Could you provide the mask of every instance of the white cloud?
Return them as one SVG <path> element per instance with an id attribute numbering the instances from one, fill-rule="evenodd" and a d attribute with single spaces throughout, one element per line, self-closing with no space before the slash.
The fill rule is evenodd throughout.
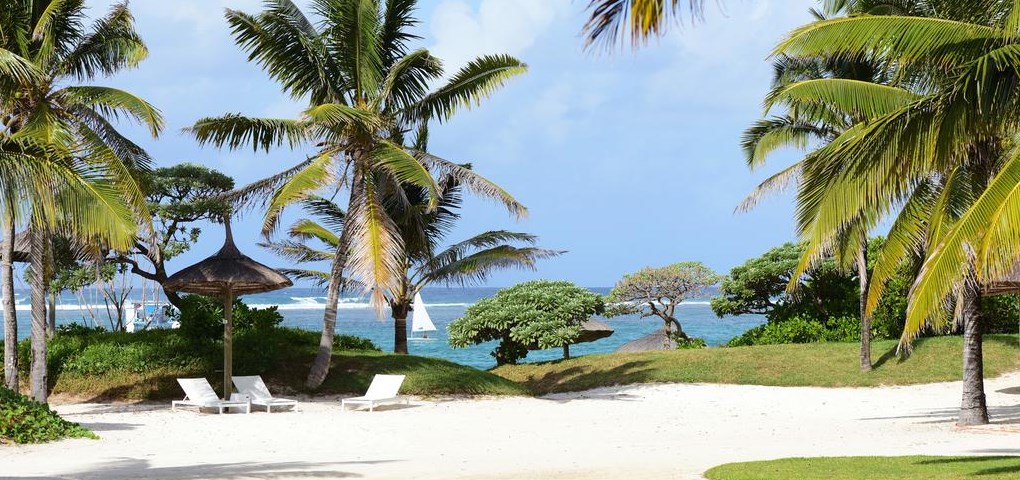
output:
<path id="1" fill-rule="evenodd" d="M 520 55 L 530 48 L 553 23 L 556 17 L 570 11 L 570 0 L 483 0 L 476 9 L 463 0 L 445 0 L 437 6 L 429 23 L 435 44 L 429 49 L 446 63 L 450 72 L 459 68 L 478 55 L 502 53 Z"/>

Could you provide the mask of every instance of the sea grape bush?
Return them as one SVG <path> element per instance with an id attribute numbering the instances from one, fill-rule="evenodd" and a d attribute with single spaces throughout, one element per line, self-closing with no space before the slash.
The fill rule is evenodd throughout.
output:
<path id="1" fill-rule="evenodd" d="M 49 409 L 48 405 L 31 400 L 8 389 L 0 386 L 0 444 L 10 442 L 22 444 L 41 443 L 67 438 L 99 438 L 94 433 L 75 423 L 67 421 Z"/>

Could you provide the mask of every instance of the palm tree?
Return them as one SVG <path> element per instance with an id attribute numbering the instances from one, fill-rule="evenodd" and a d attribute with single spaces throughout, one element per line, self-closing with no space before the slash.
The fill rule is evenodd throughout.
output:
<path id="1" fill-rule="evenodd" d="M 267 150 L 275 146 L 313 144 L 316 151 L 310 158 L 273 177 L 239 190 L 234 197 L 239 203 L 271 193 L 263 227 L 267 236 L 273 231 L 284 208 L 324 190 L 346 190 L 348 197 L 341 245 L 348 247 L 333 259 L 319 350 L 305 385 L 318 388 L 329 371 L 339 295 L 345 271 L 372 291 L 372 301 L 381 314 L 385 304 L 384 294 L 399 284 L 403 247 L 397 226 L 386 213 L 379 190 L 387 184 L 413 184 L 428 191 L 430 209 L 439 203 L 439 187 L 433 176 L 453 175 L 469 192 L 502 202 L 515 217 L 523 216 L 527 210 L 504 190 L 466 167 L 404 145 L 404 133 L 421 129 L 431 120 L 445 121 L 458 110 L 476 103 L 527 68 L 522 62 L 506 55 L 482 56 L 470 62 L 434 91 L 427 87 L 443 78 L 442 63 L 425 49 L 410 50 L 407 43 L 418 38 L 408 31 L 418 22 L 412 16 L 417 0 L 312 0 L 311 8 L 320 20 L 313 24 L 291 0 L 269 0 L 258 16 L 229 10 L 226 15 L 237 44 L 295 99 L 307 99 L 310 105 L 299 120 L 263 119 L 233 115 L 199 120 L 190 130 L 200 143 L 235 149 L 244 146 Z"/>
<path id="2" fill-rule="evenodd" d="M 495 270 L 514 268 L 533 269 L 536 261 L 562 253 L 533 247 L 537 238 L 528 234 L 504 231 L 488 231 L 452 245 L 437 253 L 438 246 L 460 218 L 458 212 L 462 198 L 460 186 L 451 176 L 441 180 L 441 200 L 435 209 L 429 210 L 427 193 L 420 187 L 394 185 L 398 190 L 387 191 L 384 203 L 390 216 L 398 226 L 405 249 L 398 287 L 384 293 L 394 324 L 394 353 L 407 354 L 407 320 L 415 295 L 430 284 L 458 285 L 463 286 L 483 283 Z M 346 216 L 341 208 L 329 199 L 314 197 L 303 201 L 304 210 L 319 219 L 300 219 L 287 231 L 294 240 L 265 243 L 260 245 L 295 263 L 334 260 L 338 252 L 344 250 L 340 241 Z M 304 269 L 283 269 L 291 277 L 308 279 L 324 285 L 330 280 L 327 272 Z M 318 241 L 320 249 L 307 244 L 311 240 Z"/>
<path id="3" fill-rule="evenodd" d="M 796 58 L 780 55 L 774 63 L 775 72 L 771 91 L 766 99 L 766 115 L 778 107 L 785 108 L 786 114 L 760 120 L 745 132 L 743 143 L 747 164 L 752 170 L 761 166 L 769 155 L 777 149 L 788 147 L 803 149 L 813 145 L 826 145 L 837 139 L 852 127 L 917 99 L 918 95 L 905 88 L 890 85 L 896 77 L 891 66 L 866 58 L 856 59 L 815 57 Z M 849 224 L 833 238 L 827 240 L 829 250 L 835 250 L 837 259 L 842 268 L 856 267 L 860 287 L 861 346 L 859 359 L 862 371 L 871 371 L 870 338 L 870 313 L 866 305 L 869 286 L 868 261 L 868 232 L 875 224 L 875 217 L 860 216 L 855 222 Z M 926 13 L 913 1 L 902 1 L 898 6 L 886 1 L 859 1 L 829 5 L 830 10 L 821 12 L 812 8 L 811 12 L 818 22 L 834 16 L 899 13 L 906 15 Z M 763 182 L 737 209 L 744 211 L 753 208 L 762 196 L 773 191 L 784 189 L 802 176 L 805 160 L 790 166 Z M 845 101 L 848 96 L 864 96 L 883 99 L 883 103 L 870 105 Z"/>
<path id="4" fill-rule="evenodd" d="M 923 249 L 925 261 L 911 294 L 905 331 L 900 345 L 905 349 L 926 325 L 942 326 L 951 318 L 946 307 L 956 303 L 964 329 L 964 391 L 960 424 L 987 423 L 982 377 L 980 320 L 976 308 L 983 284 L 1006 275 L 1020 258 L 1014 249 L 1018 224 L 1012 221 L 1020 206 L 1010 204 L 1009 193 L 1020 185 L 1020 165 L 1011 149 L 1019 103 L 1015 88 L 1020 62 L 1011 52 L 1017 48 L 1015 32 L 1020 24 L 1020 9 L 1015 2 L 930 2 L 920 2 L 931 9 L 931 16 L 862 16 L 818 22 L 798 29 L 776 49 L 779 53 L 800 57 L 871 58 L 899 65 L 923 91 L 923 96 L 846 132 L 816 154 L 817 182 L 801 190 L 799 220 L 803 230 L 816 240 L 831 235 L 865 212 L 885 215 L 899 208 L 900 212 L 878 264 L 912 248 Z M 881 294 L 880 269 L 876 265 L 868 300 L 869 310 L 875 307 Z M 859 101 L 873 103 L 876 99 L 862 96 Z"/>
<path id="5" fill-rule="evenodd" d="M 0 13 L 0 65 L 0 88 L 3 94 L 0 98 L 0 196 L 6 243 L 12 238 L 16 223 L 26 223 L 30 230 L 32 285 L 32 397 L 40 402 L 47 399 L 46 358 L 46 261 L 50 232 L 57 230 L 88 241 L 95 248 L 129 248 L 141 223 L 144 232 L 148 217 L 145 202 L 131 172 L 148 168 L 150 160 L 143 150 L 118 132 L 113 123 L 122 116 L 146 125 L 155 137 L 164 124 L 158 111 L 144 100 L 115 88 L 75 85 L 100 75 L 109 76 L 138 64 L 148 52 L 135 31 L 133 19 L 125 4 L 117 5 L 90 26 L 86 27 L 84 0 L 28 0 L 6 4 Z M 3 259 L 4 305 L 13 303 L 13 279 L 7 266 L 11 260 L 11 247 L 6 246 Z M 22 65 L 28 74 L 16 79 L 17 67 Z M 17 336 L 4 333 L 9 340 Z"/>
<path id="6" fill-rule="evenodd" d="M 699 19 L 703 10 L 704 0 L 589 0 L 588 9 L 591 13 L 583 29 L 583 34 L 589 47 L 600 44 L 608 48 L 629 37 L 633 47 L 645 45 L 651 37 L 663 35 L 671 25 L 680 21 L 686 16 L 692 19 Z"/>

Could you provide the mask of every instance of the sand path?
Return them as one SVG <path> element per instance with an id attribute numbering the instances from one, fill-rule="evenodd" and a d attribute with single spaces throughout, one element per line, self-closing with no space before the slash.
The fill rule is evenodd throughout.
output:
<path id="1" fill-rule="evenodd" d="M 960 393 L 959 383 L 867 389 L 788 388 L 714 385 L 652 385 L 612 388 L 540 398 L 506 398 L 481 400 L 415 401 L 411 407 L 391 407 L 382 411 L 341 413 L 336 403 L 323 401 L 302 404 L 297 412 L 222 416 L 184 411 L 170 412 L 167 405 L 119 406 L 88 404 L 57 407 L 69 419 L 86 424 L 104 438 L 99 441 L 73 440 L 44 445 L 0 447 L 0 478 L 40 477 L 88 479 L 159 478 L 189 479 L 356 478 L 432 479 L 593 478 L 698 479 L 707 468 L 726 462 L 796 456 L 933 454 L 1020 454 L 1020 374 L 1012 374 L 986 382 L 994 425 L 961 430 L 952 425 Z"/>

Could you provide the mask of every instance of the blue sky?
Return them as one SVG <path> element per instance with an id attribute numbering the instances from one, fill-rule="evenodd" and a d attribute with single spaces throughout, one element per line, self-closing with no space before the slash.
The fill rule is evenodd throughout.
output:
<path id="1" fill-rule="evenodd" d="M 570 251 L 563 257 L 543 262 L 538 271 L 497 273 L 489 285 L 503 286 L 534 278 L 564 279 L 588 286 L 611 286 L 620 276 L 640 268 L 687 260 L 702 261 L 720 272 L 793 237 L 790 197 L 773 198 L 749 214 L 734 214 L 734 207 L 759 181 L 794 158 L 794 153 L 782 154 L 765 172 L 747 172 L 738 142 L 742 130 L 761 115 L 760 106 L 771 76 L 767 53 L 787 31 L 810 20 L 812 1 L 728 0 L 722 8 L 709 1 L 705 23 L 675 31 L 641 51 L 602 55 L 583 52 L 579 31 L 585 19 L 583 0 L 422 0 L 419 11 L 422 42 L 452 70 L 480 54 L 510 53 L 530 64 L 529 73 L 512 81 L 483 105 L 431 129 L 431 150 L 447 159 L 474 164 L 476 170 L 503 186 L 531 209 L 528 218 L 515 223 L 499 208 L 483 201 L 469 201 L 460 226 L 449 240 L 456 240 L 484 230 L 504 228 L 540 235 L 542 246 Z M 136 70 L 97 82 L 125 88 L 155 103 L 167 117 L 168 129 L 157 141 L 135 128 L 125 128 L 164 166 L 189 161 L 220 169 L 242 185 L 294 165 L 306 152 L 280 149 L 267 155 L 202 148 L 179 131 L 199 118 L 235 112 L 255 116 L 294 117 L 301 111 L 233 43 L 222 15 L 224 7 L 256 13 L 259 0 L 137 0 L 130 3 L 152 55 Z M 283 262 L 258 248 L 260 219 L 257 213 L 240 220 L 236 236 L 243 251 L 271 266 Z M 216 251 L 223 239 L 220 227 L 207 226 L 199 246 L 169 264 L 171 273 Z M 112 1 L 90 0 L 94 14 L 107 9 Z"/>

